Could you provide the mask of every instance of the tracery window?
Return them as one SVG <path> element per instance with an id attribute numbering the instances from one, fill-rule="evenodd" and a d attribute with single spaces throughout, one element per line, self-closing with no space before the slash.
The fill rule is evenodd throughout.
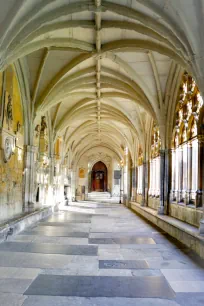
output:
<path id="1" fill-rule="evenodd" d="M 138 174 L 137 183 L 138 181 L 137 192 L 138 194 L 142 194 L 142 190 L 143 176 L 143 160 L 144 160 L 142 148 L 140 146 L 139 148 L 138 163 L 138 169 L 137 176 Z"/>
<path id="2" fill-rule="evenodd" d="M 184 73 L 177 101 L 175 117 L 175 123 L 173 132 L 172 147 L 172 201 L 176 201 L 177 203 L 194 204 L 197 206 L 201 205 L 199 197 L 199 178 L 200 180 L 199 171 L 199 142 L 198 123 L 201 109 L 203 106 L 203 100 L 194 79 L 186 73 Z"/>
<path id="3" fill-rule="evenodd" d="M 152 130 L 151 149 L 150 169 L 150 178 L 149 195 L 153 197 L 159 197 L 160 193 L 160 154 L 161 142 L 159 130 L 158 125 L 157 127 L 155 123 Z"/>

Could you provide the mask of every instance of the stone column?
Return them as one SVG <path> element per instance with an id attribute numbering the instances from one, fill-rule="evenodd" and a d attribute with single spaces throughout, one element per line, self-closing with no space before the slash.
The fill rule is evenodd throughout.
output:
<path id="1" fill-rule="evenodd" d="M 160 150 L 160 205 L 158 209 L 158 214 L 167 214 L 168 212 L 169 199 L 170 195 L 171 175 L 171 166 L 170 168 L 171 162 L 171 150 L 167 149 L 162 149 L 164 150 Z"/>
<path id="2" fill-rule="evenodd" d="M 176 197 L 176 151 L 174 148 L 171 153 L 172 159 L 172 166 L 171 164 L 172 172 L 172 178 L 171 193 L 171 202 L 175 201 Z"/>
<path id="3" fill-rule="evenodd" d="M 158 209 L 158 214 L 164 214 L 164 197 L 165 181 L 165 150 L 160 150 L 160 205 Z"/>
<path id="4" fill-rule="evenodd" d="M 69 167 L 67 170 L 68 187 L 67 191 L 68 203 L 71 203 L 72 201 L 72 192 L 71 188 L 72 184 L 71 177 L 71 170 Z"/>
<path id="5" fill-rule="evenodd" d="M 35 208 L 35 201 L 34 196 L 35 188 L 34 184 L 35 174 L 35 155 L 37 151 L 37 147 L 28 145 L 24 145 L 24 170 L 23 189 L 23 211 L 26 212 L 32 212 Z"/>
<path id="6" fill-rule="evenodd" d="M 143 164 L 143 169 L 142 186 L 142 199 L 141 206 L 148 206 L 148 194 L 149 178 L 149 163 L 148 161 L 144 161 Z"/>
<path id="7" fill-rule="evenodd" d="M 196 196 L 196 207 L 202 207 L 204 204 L 202 200 L 203 200 L 204 184 L 204 148 L 204 136 L 202 137 L 200 137 L 202 136 L 198 137 L 198 188 Z"/>
<path id="8" fill-rule="evenodd" d="M 138 182 L 138 168 L 136 165 L 135 170 L 135 202 L 137 202 L 137 196 Z"/>
<path id="9" fill-rule="evenodd" d="M 72 197 L 71 201 L 75 201 L 76 199 L 76 171 L 71 170 L 71 197 Z"/>
<path id="10" fill-rule="evenodd" d="M 200 137 L 199 136 L 198 142 L 199 140 L 199 153 L 198 158 L 199 156 L 198 163 L 198 172 L 199 176 L 198 181 L 198 187 L 200 191 L 198 201 L 201 206 L 202 206 L 203 212 L 203 216 L 201 221 L 200 222 L 200 227 L 199 231 L 201 235 L 204 235 L 204 136 Z M 198 198 L 198 195 L 197 196 Z"/>
<path id="11" fill-rule="evenodd" d="M 127 160 L 128 158 L 127 173 L 127 206 L 130 207 L 131 207 L 130 203 L 131 199 L 132 189 L 132 170 L 131 159 L 130 154 L 128 151 Z"/>
<path id="12" fill-rule="evenodd" d="M 187 144 L 184 144 L 183 147 L 183 179 L 182 184 L 183 182 L 182 189 L 182 198 L 185 204 L 186 202 L 186 193 L 188 189 L 188 148 Z"/>
<path id="13" fill-rule="evenodd" d="M 142 171 L 143 169 L 142 174 L 142 197 L 141 206 L 145 206 L 145 174 L 146 164 L 147 163 L 143 162 L 143 167 Z"/>
<path id="14" fill-rule="evenodd" d="M 130 153 L 128 152 L 125 156 L 125 160 L 123 170 L 124 185 L 123 190 L 124 190 L 123 197 L 123 203 L 127 206 L 129 207 L 129 202 L 131 198 L 131 164 Z"/>
<path id="15" fill-rule="evenodd" d="M 54 171 L 55 164 L 55 160 L 54 156 L 51 156 L 49 159 L 49 184 L 53 185 L 54 181 L 54 173 L 55 169 Z"/>
<path id="16" fill-rule="evenodd" d="M 178 201 L 181 202 L 183 201 L 183 148 L 180 148 L 179 155 L 179 196 Z"/>
<path id="17" fill-rule="evenodd" d="M 134 171 L 134 167 L 133 166 L 131 172 L 132 184 L 131 197 L 131 201 L 134 201 L 134 175 L 135 175 Z"/>
<path id="18" fill-rule="evenodd" d="M 136 190 L 137 183 L 136 185 L 137 177 L 137 169 L 138 168 L 134 167 L 132 169 L 132 192 L 131 201 L 134 201 L 135 203 L 136 199 L 136 191 L 137 189 Z"/>
<path id="19" fill-rule="evenodd" d="M 186 197 L 185 201 L 186 205 L 190 204 L 191 202 L 191 196 L 192 180 L 192 143 L 188 143 L 187 152 L 188 152 L 187 156 L 188 154 L 188 161 L 187 170 L 188 174 L 187 185 Z"/>
<path id="20" fill-rule="evenodd" d="M 46 201 L 48 205 L 52 205 L 53 206 L 59 202 L 62 197 L 62 194 L 64 194 L 64 184 L 63 180 L 62 169 L 60 169 L 61 175 L 61 182 L 60 187 L 54 179 L 54 177 L 57 178 L 59 174 L 60 173 L 55 173 L 55 159 L 53 155 L 52 154 L 49 158 L 49 173 L 48 188 L 47 201 Z M 61 188 L 63 190 L 58 190 Z M 58 195 L 56 196 L 53 195 Z"/>
<path id="21" fill-rule="evenodd" d="M 149 181 L 149 196 L 152 197 L 153 195 L 153 186 L 154 180 L 153 176 L 154 172 L 154 160 L 152 159 L 150 160 L 149 173 L 150 176 Z"/>

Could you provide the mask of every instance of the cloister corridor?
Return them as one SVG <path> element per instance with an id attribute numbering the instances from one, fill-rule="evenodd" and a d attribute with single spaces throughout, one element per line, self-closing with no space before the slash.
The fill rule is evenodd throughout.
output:
<path id="1" fill-rule="evenodd" d="M 8 241 L 0 244 L 0 305 L 9 306 L 68 306 L 133 306 L 137 305 L 146 306 L 186 306 L 203 305 L 204 297 L 204 262 L 191 250 L 169 236 L 120 204 L 94 204 L 90 202 L 81 202 L 65 208 L 22 232 Z"/>
<path id="2" fill-rule="evenodd" d="M 204 0 L 0 0 L 0 306 L 163 306 L 204 306 L 204 55 Z"/>

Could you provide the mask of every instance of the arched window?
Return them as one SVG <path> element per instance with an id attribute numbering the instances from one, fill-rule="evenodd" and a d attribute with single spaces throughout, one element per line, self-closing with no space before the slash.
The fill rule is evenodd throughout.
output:
<path id="1" fill-rule="evenodd" d="M 172 144 L 172 189 L 171 193 L 173 202 L 188 204 L 200 206 L 200 199 L 198 198 L 199 190 L 199 179 L 200 181 L 199 172 L 199 146 L 198 121 L 201 109 L 203 106 L 203 100 L 194 79 L 185 72 L 183 76 L 177 101 L 173 133 Z"/>
<path id="2" fill-rule="evenodd" d="M 154 197 L 159 197 L 160 193 L 160 158 L 159 153 L 160 155 L 161 142 L 158 125 L 157 127 L 155 123 L 152 130 L 151 149 L 150 169 L 150 181 L 149 192 L 149 196 Z"/>
<path id="3" fill-rule="evenodd" d="M 142 194 L 142 190 L 143 176 L 143 152 L 141 147 L 139 147 L 138 163 L 138 178 L 137 182 L 138 180 L 138 185 L 137 192 L 138 194 Z"/>

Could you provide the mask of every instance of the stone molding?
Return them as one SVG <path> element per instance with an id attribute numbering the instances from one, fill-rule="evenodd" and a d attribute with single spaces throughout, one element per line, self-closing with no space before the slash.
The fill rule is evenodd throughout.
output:
<path id="1" fill-rule="evenodd" d="M 107 168 L 110 168 L 112 159 L 108 154 L 102 152 L 98 152 L 98 153 L 90 155 L 89 157 L 88 155 L 88 163 L 92 164 L 90 166 L 91 170 L 92 168 L 96 162 L 101 161 L 105 164 Z"/>

